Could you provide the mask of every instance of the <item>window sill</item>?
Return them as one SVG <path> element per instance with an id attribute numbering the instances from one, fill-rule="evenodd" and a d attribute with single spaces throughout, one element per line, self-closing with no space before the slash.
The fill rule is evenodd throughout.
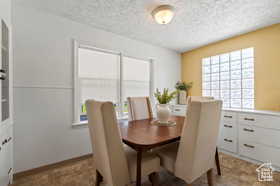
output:
<path id="1" fill-rule="evenodd" d="M 74 127 L 77 126 L 81 126 L 88 125 L 88 121 L 79 121 L 81 122 L 76 122 L 72 123 L 73 128 Z"/>
<path id="2" fill-rule="evenodd" d="M 72 123 L 72 126 L 74 127 L 78 126 L 76 127 L 80 126 L 84 126 L 88 125 L 88 121 L 79 121 L 81 122 L 76 122 Z M 123 116 L 125 117 L 119 117 L 118 120 L 124 120 L 128 119 L 128 116 Z"/>

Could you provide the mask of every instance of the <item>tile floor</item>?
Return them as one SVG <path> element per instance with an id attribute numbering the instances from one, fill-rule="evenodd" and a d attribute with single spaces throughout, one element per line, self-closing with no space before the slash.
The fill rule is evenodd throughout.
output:
<path id="1" fill-rule="evenodd" d="M 94 186 L 95 177 L 94 158 L 89 158 L 87 159 L 69 163 L 65 165 L 54 168 L 32 175 L 24 177 L 19 178 L 15 180 L 13 186 Z M 274 172 L 274 182 L 257 182 L 257 175 L 255 170 L 258 166 L 248 162 L 234 158 L 230 156 L 220 153 L 221 164 L 222 168 L 222 177 L 218 177 L 215 171 L 214 177 L 215 176 L 214 180 L 215 186 L 280 186 L 280 172 Z M 164 171 L 160 173 L 160 186 L 184 186 L 185 184 L 183 181 L 175 177 L 168 173 Z M 197 180 L 193 184 L 193 186 L 208 186 L 206 176 L 203 176 Z M 149 186 L 151 185 L 147 180 L 143 180 L 143 186 Z"/>

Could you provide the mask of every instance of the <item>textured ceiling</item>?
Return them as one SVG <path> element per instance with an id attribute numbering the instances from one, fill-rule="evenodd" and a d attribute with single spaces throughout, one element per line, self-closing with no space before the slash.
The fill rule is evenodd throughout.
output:
<path id="1" fill-rule="evenodd" d="M 15 0 L 19 3 L 37 8 L 82 23 L 134 39 L 182 52 L 237 35 L 251 31 L 280 22 L 280 0 Z M 157 6 L 162 4 L 169 4 L 175 7 L 175 16 L 172 22 L 167 25 L 157 25 L 149 13 Z"/>

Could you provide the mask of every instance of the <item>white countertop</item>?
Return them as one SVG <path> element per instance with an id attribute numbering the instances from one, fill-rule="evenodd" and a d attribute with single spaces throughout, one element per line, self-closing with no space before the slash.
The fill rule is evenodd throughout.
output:
<path id="1" fill-rule="evenodd" d="M 259 114 L 263 114 L 267 115 L 278 116 L 280 117 L 280 112 L 278 111 L 261 110 L 257 110 L 253 109 L 252 110 L 248 109 L 233 109 L 227 108 L 229 109 L 223 109 L 223 111 L 238 112 L 246 113 Z"/>
<path id="2" fill-rule="evenodd" d="M 280 111 L 275 111 L 263 110 L 259 110 L 251 109 L 253 110 L 247 109 L 238 109 L 228 108 L 224 108 L 223 111 L 236 112 L 248 113 L 257 114 L 263 114 L 267 115 L 278 116 L 280 117 Z M 180 107 L 187 107 L 187 105 L 180 105 L 177 104 L 173 106 Z"/>

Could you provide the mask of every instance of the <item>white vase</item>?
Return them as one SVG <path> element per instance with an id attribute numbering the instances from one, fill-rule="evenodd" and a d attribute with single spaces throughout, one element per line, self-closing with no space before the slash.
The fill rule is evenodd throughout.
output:
<path id="1" fill-rule="evenodd" d="M 157 107 L 157 118 L 160 123 L 168 123 L 169 117 L 170 119 L 171 111 L 169 104 L 158 104 Z"/>
<path id="2" fill-rule="evenodd" d="M 180 90 L 178 96 L 178 104 L 186 104 L 187 100 L 187 92 L 185 91 Z"/>

